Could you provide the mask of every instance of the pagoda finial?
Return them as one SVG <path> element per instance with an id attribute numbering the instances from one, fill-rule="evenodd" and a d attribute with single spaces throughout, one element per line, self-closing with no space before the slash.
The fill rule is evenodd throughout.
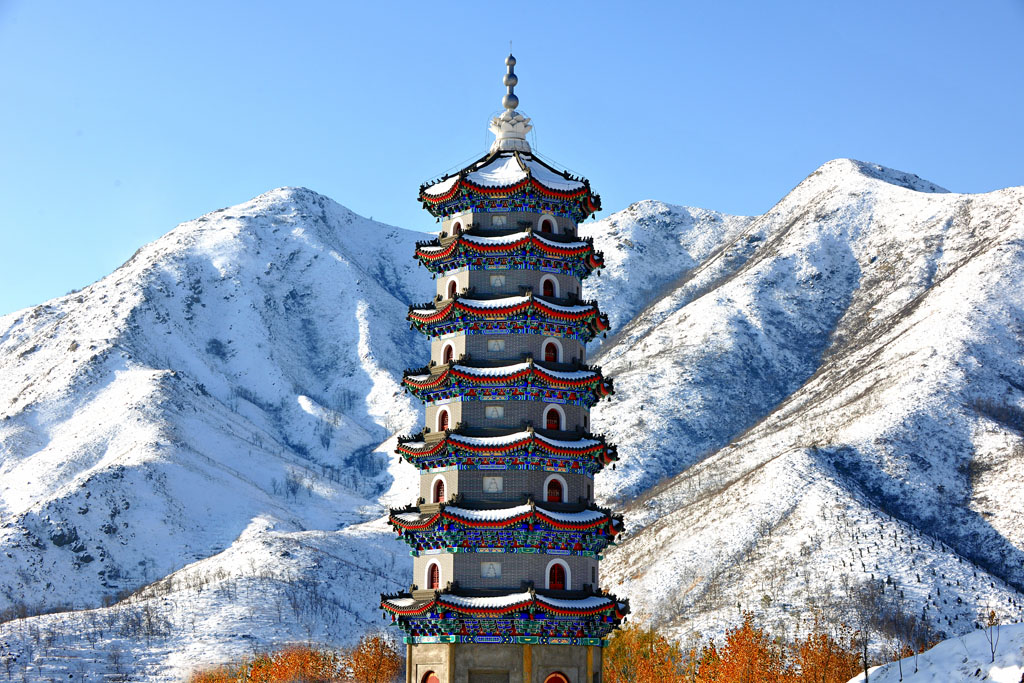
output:
<path id="1" fill-rule="evenodd" d="M 530 147 L 525 136 L 532 128 L 530 119 L 515 111 L 519 104 L 519 99 L 513 90 L 518 82 L 518 76 L 513 72 L 517 59 L 510 53 L 506 59 L 507 71 L 503 79 L 503 84 L 507 87 L 507 91 L 502 100 L 502 104 L 505 110 L 502 114 L 492 119 L 489 128 L 496 138 L 490 149 L 491 154 L 498 151 L 510 151 L 531 152 Z"/>
<path id="2" fill-rule="evenodd" d="M 507 86 L 507 93 L 503 98 L 502 102 L 503 106 L 506 110 L 515 110 L 519 104 L 519 100 L 513 91 L 518 82 L 518 78 L 514 72 L 514 67 L 516 63 L 515 57 L 510 53 L 505 62 L 507 66 L 507 72 L 503 79 L 503 83 Z"/>

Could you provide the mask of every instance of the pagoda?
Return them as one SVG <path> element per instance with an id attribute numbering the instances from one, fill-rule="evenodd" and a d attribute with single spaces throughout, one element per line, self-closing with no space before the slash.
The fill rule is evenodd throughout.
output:
<path id="1" fill-rule="evenodd" d="M 489 122 L 496 139 L 485 156 L 461 170 L 420 187 L 419 200 L 442 223 L 438 238 L 417 244 L 415 257 L 438 283 L 434 300 L 409 307 L 408 322 L 431 342 L 431 361 L 426 367 L 405 373 L 404 389 L 425 403 L 425 429 L 418 435 L 400 438 L 396 452 L 421 471 L 418 503 L 390 512 L 390 524 L 409 546 L 415 573 L 409 591 L 382 596 L 382 607 L 402 632 L 408 650 L 406 683 L 595 683 L 601 680 L 601 647 L 629 610 L 628 602 L 599 589 L 599 560 L 623 528 L 621 516 L 594 504 L 594 476 L 617 459 L 615 447 L 590 430 L 590 408 L 613 391 L 612 381 L 586 362 L 586 343 L 609 328 L 596 302 L 581 299 L 581 281 L 603 266 L 602 254 L 577 234 L 577 225 L 601 207 L 587 180 L 548 164 L 533 153 L 526 137 L 532 123 L 517 110 L 515 57 L 506 58 L 504 111 Z"/>

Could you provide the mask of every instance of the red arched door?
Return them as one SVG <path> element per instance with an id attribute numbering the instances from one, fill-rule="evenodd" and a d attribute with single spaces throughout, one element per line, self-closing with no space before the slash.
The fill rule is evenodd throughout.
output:
<path id="1" fill-rule="evenodd" d="M 555 297 L 555 287 L 554 282 L 550 279 L 546 279 L 542 284 L 542 295 L 546 297 Z"/>
<path id="2" fill-rule="evenodd" d="M 553 222 L 549 219 L 545 219 L 541 221 L 541 233 L 553 233 Z"/>
<path id="3" fill-rule="evenodd" d="M 447 410 L 441 410 L 438 417 L 438 431 L 443 431 L 449 428 L 449 415 Z"/>
<path id="4" fill-rule="evenodd" d="M 431 564 L 428 569 L 427 584 L 427 588 L 433 590 L 439 589 L 440 579 L 439 565 L 435 564 Z"/>
<path id="5" fill-rule="evenodd" d="M 556 672 L 551 674 L 545 679 L 544 683 L 569 683 L 568 678 L 564 675 L 558 672 Z"/>
<path id="6" fill-rule="evenodd" d="M 443 479 L 440 479 L 435 482 L 433 489 L 433 503 L 440 503 L 444 501 L 445 489 L 445 484 Z"/>
<path id="7" fill-rule="evenodd" d="M 457 291 L 457 282 L 453 280 L 449 283 L 448 288 L 448 299 L 452 299 L 456 297 Z"/>
<path id="8" fill-rule="evenodd" d="M 563 565 L 556 563 L 551 566 L 549 570 L 549 581 L 548 583 L 549 589 L 556 590 L 566 590 L 566 573 Z M 431 565 L 435 567 L 437 565 Z"/>
<path id="9" fill-rule="evenodd" d="M 544 359 L 548 362 L 558 362 L 558 350 L 556 344 L 550 341 L 544 345 Z"/>
<path id="10" fill-rule="evenodd" d="M 558 411 L 553 408 L 548 410 L 546 417 L 546 428 L 550 430 L 561 430 L 562 427 L 561 422 L 561 417 L 558 412 Z"/>
<path id="11" fill-rule="evenodd" d="M 546 498 L 547 502 L 557 502 L 559 503 L 563 501 L 563 487 L 560 481 L 556 479 L 551 479 L 547 484 Z"/>
<path id="12" fill-rule="evenodd" d="M 435 673 L 431 671 L 424 675 L 422 679 L 422 683 L 440 683 L 440 679 L 438 677 Z"/>
<path id="13" fill-rule="evenodd" d="M 443 354 L 443 364 L 450 364 L 453 359 L 454 350 L 452 346 L 449 345 L 445 347 Z"/>

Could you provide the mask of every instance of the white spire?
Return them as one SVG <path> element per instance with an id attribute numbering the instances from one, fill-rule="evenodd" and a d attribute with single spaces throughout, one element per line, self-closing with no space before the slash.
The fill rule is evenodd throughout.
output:
<path id="1" fill-rule="evenodd" d="M 531 150 L 525 136 L 532 128 L 530 119 L 515 111 L 520 99 L 514 94 L 514 87 L 518 83 L 518 79 L 514 72 L 515 58 L 510 54 L 505 61 L 508 68 L 503 82 L 507 87 L 507 92 L 502 101 L 505 111 L 490 121 L 489 129 L 497 137 L 491 147 L 490 152 L 503 151 L 515 151 L 530 152 Z"/>

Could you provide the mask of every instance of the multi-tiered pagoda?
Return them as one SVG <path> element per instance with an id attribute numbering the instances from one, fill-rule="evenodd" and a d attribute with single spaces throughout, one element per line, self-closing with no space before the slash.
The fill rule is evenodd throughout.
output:
<path id="1" fill-rule="evenodd" d="M 442 223 L 439 238 L 418 244 L 415 256 L 438 282 L 435 300 L 409 309 L 410 324 L 431 340 L 430 365 L 405 374 L 404 387 L 426 405 L 426 426 L 421 434 L 399 440 L 398 452 L 421 471 L 418 504 L 391 512 L 390 522 L 412 550 L 415 577 L 408 593 L 382 596 L 382 607 L 402 630 L 408 649 L 407 683 L 599 683 L 602 644 L 628 611 L 628 603 L 599 589 L 600 555 L 622 530 L 621 517 L 594 504 L 593 477 L 616 458 L 615 448 L 591 432 L 589 413 L 595 402 L 612 393 L 612 381 L 586 362 L 586 343 L 609 327 L 596 302 L 581 299 L 581 281 L 604 263 L 590 240 L 577 237 L 577 225 L 601 207 L 587 180 L 553 167 L 533 154 L 526 138 L 531 121 L 517 111 L 515 59 L 509 55 L 503 113 L 489 123 L 496 139 L 487 155 L 457 173 L 420 187 L 423 206 Z"/>

